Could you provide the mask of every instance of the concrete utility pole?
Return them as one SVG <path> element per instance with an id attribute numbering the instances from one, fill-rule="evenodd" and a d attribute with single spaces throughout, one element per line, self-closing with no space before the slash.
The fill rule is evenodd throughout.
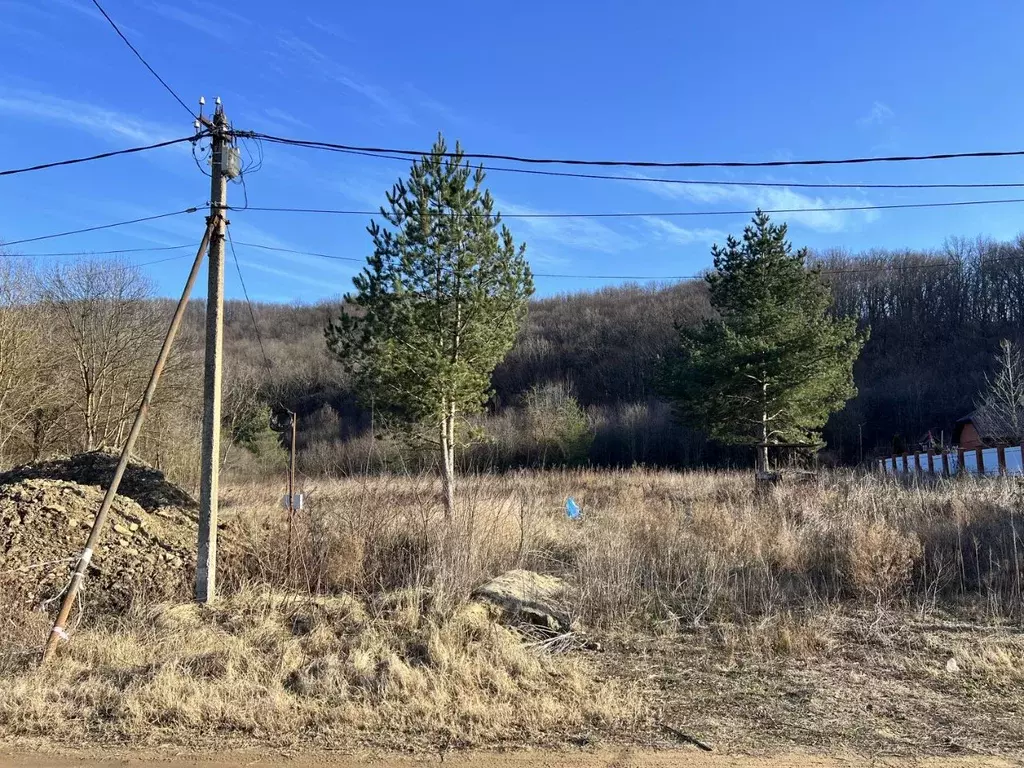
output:
<path id="1" fill-rule="evenodd" d="M 205 604 L 216 597 L 216 576 L 222 376 L 224 259 L 229 154 L 232 149 L 227 120 L 218 97 L 212 120 L 202 119 L 211 132 L 212 152 L 210 215 L 215 224 L 211 235 L 209 252 L 204 381 L 204 404 L 201 452 L 200 508 L 195 594 L 196 600 Z"/>

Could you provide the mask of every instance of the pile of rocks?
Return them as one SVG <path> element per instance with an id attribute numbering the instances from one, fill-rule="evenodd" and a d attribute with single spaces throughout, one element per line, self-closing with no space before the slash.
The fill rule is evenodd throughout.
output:
<path id="1" fill-rule="evenodd" d="M 0 474 L 0 487 L 28 479 L 62 480 L 89 486 L 97 486 L 105 490 L 109 486 L 120 458 L 119 454 L 101 450 L 36 462 L 16 467 Z M 118 489 L 118 495 L 132 499 L 148 511 L 171 507 L 186 510 L 195 510 L 198 506 L 196 501 L 182 489 L 167 480 L 161 471 L 138 461 L 131 461 L 127 467 Z"/>
<path id="2" fill-rule="evenodd" d="M 108 454 L 87 454 L 79 457 L 31 465 L 0 475 L 0 586 L 5 604 L 30 608 L 52 607 L 66 589 L 73 567 L 84 546 L 105 491 L 103 480 L 114 472 Z M 88 569 L 82 599 L 90 612 L 119 612 L 137 600 L 160 600 L 187 597 L 194 568 L 197 531 L 193 500 L 183 491 L 167 482 L 157 470 L 134 463 L 127 471 L 121 487 L 125 494 L 116 496 L 103 535 Z"/>

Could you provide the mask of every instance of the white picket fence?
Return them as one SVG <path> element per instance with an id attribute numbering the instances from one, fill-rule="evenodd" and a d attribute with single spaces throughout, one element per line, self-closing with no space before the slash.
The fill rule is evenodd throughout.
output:
<path id="1" fill-rule="evenodd" d="M 877 467 L 883 474 L 898 475 L 957 475 L 963 473 L 975 475 L 997 476 L 1001 474 L 1012 475 L 1024 475 L 1024 456 L 1022 456 L 1022 446 L 1007 447 L 911 453 L 877 460 Z"/>

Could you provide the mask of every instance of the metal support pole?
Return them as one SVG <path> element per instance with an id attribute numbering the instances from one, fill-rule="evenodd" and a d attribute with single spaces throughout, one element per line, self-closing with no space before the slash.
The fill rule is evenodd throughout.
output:
<path id="1" fill-rule="evenodd" d="M 296 509 L 295 496 L 296 441 L 297 435 L 297 414 L 289 411 L 289 416 L 291 424 L 290 437 L 288 484 L 288 565 L 287 569 L 289 581 L 292 579 L 293 551 L 293 538 L 294 518 Z"/>
<path id="2" fill-rule="evenodd" d="M 222 107 L 218 102 L 212 121 L 212 162 L 210 204 L 211 217 L 215 217 L 216 226 L 211 234 L 208 279 L 204 381 L 204 405 L 202 431 L 199 528 L 195 591 L 195 599 L 202 603 L 210 602 L 216 596 L 216 574 L 221 415 L 221 386 L 222 378 L 224 255 L 227 195 L 227 178 L 224 172 L 224 152 L 230 146 L 227 134 L 228 125 Z"/>
<path id="3" fill-rule="evenodd" d="M 58 614 L 44 647 L 42 663 L 46 663 L 55 652 L 59 640 L 67 636 L 64 628 L 82 584 L 87 569 L 101 537 L 106 519 L 131 455 L 132 449 L 141 430 L 161 374 L 169 355 L 210 240 L 211 233 L 217 224 L 212 217 L 207 220 L 206 229 L 181 296 L 177 305 L 142 399 L 110 484 L 107 489 L 84 548 L 80 556 Z"/>

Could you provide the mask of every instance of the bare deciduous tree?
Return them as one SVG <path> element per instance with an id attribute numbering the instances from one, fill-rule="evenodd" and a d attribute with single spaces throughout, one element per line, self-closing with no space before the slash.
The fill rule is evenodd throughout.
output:
<path id="1" fill-rule="evenodd" d="M 994 380 L 986 377 L 986 390 L 977 405 L 974 420 L 980 432 L 1000 442 L 1020 443 L 1024 438 L 1024 355 L 1018 346 L 1005 339 L 1000 343 L 1000 352 L 997 357 L 998 367 Z"/>
<path id="2" fill-rule="evenodd" d="M 40 413 L 57 405 L 61 376 L 54 363 L 53 346 L 47 336 L 47 328 L 41 309 L 35 301 L 32 273 L 24 263 L 3 258 L 0 262 L 0 460 L 6 459 L 10 442 L 20 441 L 26 445 L 33 444 Z"/>
<path id="3" fill-rule="evenodd" d="M 41 303 L 52 323 L 57 348 L 65 357 L 64 363 L 69 370 L 69 418 L 80 448 L 86 450 L 119 444 L 124 437 L 143 392 L 164 331 L 165 321 L 159 304 L 153 301 L 151 284 L 135 266 L 119 261 L 85 261 L 55 267 L 40 278 Z"/>

